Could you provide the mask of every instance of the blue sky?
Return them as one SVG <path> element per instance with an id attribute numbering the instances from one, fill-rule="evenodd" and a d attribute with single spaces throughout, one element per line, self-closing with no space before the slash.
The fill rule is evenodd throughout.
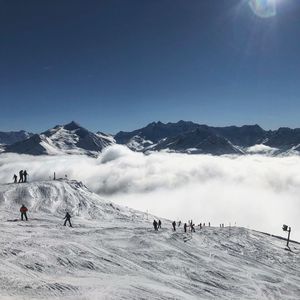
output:
<path id="1" fill-rule="evenodd" d="M 296 0 L 268 0 L 277 2 L 277 14 L 269 18 L 262 18 L 254 14 L 247 1 L 243 0 L 45 0 L 0 0 L 0 130 L 11 130 L 24 129 L 32 131 L 41 131 L 58 124 L 76 120 L 89 129 L 115 133 L 120 130 L 132 130 L 158 120 L 165 122 L 183 119 L 211 125 L 227 125 L 258 124 L 267 129 L 283 126 L 299 127 L 300 94 L 300 3 Z"/>

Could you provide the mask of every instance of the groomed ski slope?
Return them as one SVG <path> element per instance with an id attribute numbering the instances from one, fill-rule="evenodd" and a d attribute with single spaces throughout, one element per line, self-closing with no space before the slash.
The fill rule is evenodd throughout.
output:
<path id="1" fill-rule="evenodd" d="M 163 228 L 159 233 L 152 230 L 153 217 L 137 211 L 115 205 L 90 192 L 84 185 L 75 181 L 58 181 L 0 185 L 0 192 L 0 299 L 157 299 L 300 299 L 300 245 L 291 243 L 292 253 L 284 250 L 285 242 L 276 238 L 242 228 L 233 227 L 196 229 L 196 233 L 184 235 L 182 226 L 175 234 L 171 230 L 171 221 L 162 220 Z M 19 208 L 23 202 L 29 209 L 29 222 L 19 221 Z M 72 214 L 73 228 L 61 226 L 66 209 Z"/>

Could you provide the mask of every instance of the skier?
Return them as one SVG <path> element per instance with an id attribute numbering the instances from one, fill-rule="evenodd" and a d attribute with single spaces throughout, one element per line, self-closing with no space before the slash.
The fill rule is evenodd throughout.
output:
<path id="1" fill-rule="evenodd" d="M 158 224 L 156 220 L 155 221 L 154 219 L 153 224 L 155 231 L 158 231 Z"/>
<path id="2" fill-rule="evenodd" d="M 200 229 L 202 229 L 202 223 L 200 223 L 199 226 Z"/>
<path id="3" fill-rule="evenodd" d="M 161 225 L 162 223 L 160 219 L 158 222 L 158 228 L 162 229 L 161 228 Z"/>
<path id="4" fill-rule="evenodd" d="M 20 170 L 19 173 L 19 182 L 18 180 L 19 184 L 21 182 L 23 182 L 23 170 Z"/>
<path id="5" fill-rule="evenodd" d="M 23 203 L 21 208 L 20 209 L 21 215 L 21 219 L 23 222 L 23 217 L 25 217 L 26 221 L 28 221 L 27 214 L 28 209 L 26 207 Z"/>
<path id="6" fill-rule="evenodd" d="M 187 230 L 187 225 L 188 224 L 184 223 L 184 231 L 186 234 Z"/>
<path id="7" fill-rule="evenodd" d="M 176 231 L 176 222 L 174 221 L 172 222 L 173 230 L 174 231 Z"/>
<path id="8" fill-rule="evenodd" d="M 181 224 L 181 221 L 179 219 L 178 226 L 179 228 Z"/>
<path id="9" fill-rule="evenodd" d="M 210 225 L 210 221 L 208 224 L 210 228 L 211 223 Z"/>
<path id="10" fill-rule="evenodd" d="M 69 226 L 72 227 L 71 220 L 70 222 L 71 216 L 67 211 L 66 214 L 64 218 L 65 219 L 64 226 L 66 226 L 67 220 L 69 222 Z"/>
<path id="11" fill-rule="evenodd" d="M 13 179 L 14 179 L 14 183 L 17 183 L 17 176 L 18 175 L 14 174 Z"/>
<path id="12" fill-rule="evenodd" d="M 24 181 L 22 182 L 27 182 L 27 178 L 28 174 L 26 170 L 24 170 L 23 174 L 24 180 L 23 178 Z"/>

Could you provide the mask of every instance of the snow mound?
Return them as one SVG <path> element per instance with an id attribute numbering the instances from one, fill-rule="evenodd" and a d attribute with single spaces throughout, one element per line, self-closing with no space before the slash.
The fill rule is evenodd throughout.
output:
<path id="1" fill-rule="evenodd" d="M 96 194 L 89 191 L 83 183 L 73 180 L 60 179 L 60 180 L 34 182 L 32 183 L 8 184 L 0 186 L 0 209 L 9 212 L 18 212 L 21 205 L 23 204 L 29 209 L 29 213 L 50 214 L 57 216 L 63 216 L 67 211 L 73 215 L 89 219 L 109 219 L 114 218 L 127 219 L 134 212 L 104 200 Z"/>
<path id="2" fill-rule="evenodd" d="M 5 185 L 0 186 L 0 299 L 70 299 L 74 300 L 103 299 L 236 299 L 299 299 L 300 291 L 300 267 L 299 244 L 290 243 L 293 252 L 284 251 L 285 241 L 258 232 L 236 227 L 206 227 L 193 233 L 184 233 L 181 225 L 175 233 L 171 231 L 170 221 L 162 220 L 162 229 L 157 232 L 152 230 L 153 216 L 118 206 L 104 200 L 92 193 L 81 183 L 74 181 L 54 181 Z M 18 214 L 19 205 L 24 202 L 29 208 L 29 220 L 23 222 L 11 218 L 14 213 Z M 61 226 L 65 209 L 71 210 L 73 228 Z"/>

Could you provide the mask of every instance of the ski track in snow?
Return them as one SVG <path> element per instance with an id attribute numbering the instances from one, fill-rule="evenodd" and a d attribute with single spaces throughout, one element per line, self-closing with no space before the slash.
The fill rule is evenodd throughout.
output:
<path id="1" fill-rule="evenodd" d="M 183 233 L 182 225 L 176 232 L 171 232 L 171 222 L 162 219 L 163 229 L 157 232 L 153 231 L 152 226 L 153 217 L 140 212 L 113 204 L 88 191 L 83 184 L 73 181 L 46 181 L 36 183 L 0 186 L 1 235 L 0 240 L 0 299 L 72 299 L 76 300 L 99 299 L 300 299 L 300 245 L 291 243 L 292 252 L 284 251 L 285 241 L 253 231 L 242 228 L 234 227 L 197 229 L 195 233 Z M 29 209 L 29 221 L 19 221 L 19 207 L 23 202 Z M 61 226 L 66 208 L 71 212 L 74 228 Z"/>

